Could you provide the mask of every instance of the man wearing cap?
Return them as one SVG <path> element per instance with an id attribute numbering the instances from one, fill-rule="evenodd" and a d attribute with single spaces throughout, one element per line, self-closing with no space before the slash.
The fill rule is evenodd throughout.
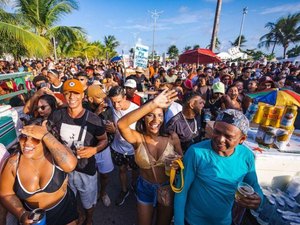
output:
<path id="1" fill-rule="evenodd" d="M 70 79 L 65 82 L 63 86 L 63 93 L 67 102 L 67 107 L 53 112 L 49 119 L 49 129 L 58 133 L 62 141 L 65 144 L 72 149 L 76 156 L 77 154 L 78 162 L 75 170 L 69 174 L 69 186 L 75 194 L 79 193 L 82 205 L 85 211 L 85 218 L 86 216 L 85 224 L 90 225 L 92 224 L 92 218 L 94 209 L 97 202 L 97 183 L 96 164 L 94 155 L 106 148 L 108 144 L 106 132 L 99 117 L 90 111 L 83 108 L 82 103 L 84 96 L 84 92 L 82 84 L 77 79 Z M 82 220 L 78 222 L 81 224 Z"/>
<path id="2" fill-rule="evenodd" d="M 242 112 L 232 109 L 227 109 L 219 114 L 214 125 L 212 139 L 201 142 L 191 146 L 185 155 L 184 160 L 184 187 L 181 193 L 175 195 L 175 201 L 174 205 L 175 213 L 175 225 L 182 225 L 186 224 L 193 225 L 231 225 L 232 221 L 231 209 L 235 200 L 240 206 L 251 209 L 258 209 L 262 201 L 263 195 L 257 179 L 255 168 L 254 156 L 250 149 L 243 144 L 246 138 L 249 127 L 249 122 Z M 246 197 L 234 199 L 239 182 L 245 182 L 254 188 L 254 193 Z"/>
<path id="3" fill-rule="evenodd" d="M 139 95 L 135 93 L 136 91 L 137 85 L 135 80 L 133 79 L 127 79 L 127 80 L 124 85 L 125 86 L 126 94 L 126 99 L 134 103 L 139 106 L 141 106 L 143 104 L 143 100 Z"/>
<path id="4" fill-rule="evenodd" d="M 143 92 L 144 91 L 143 88 L 144 85 L 150 81 L 145 77 L 143 68 L 139 67 L 137 67 L 135 72 L 137 73 L 135 75 L 131 75 L 126 78 L 126 80 L 130 79 L 134 79 L 136 81 L 137 89 L 139 92 Z"/>
<path id="5" fill-rule="evenodd" d="M 93 112 L 100 117 L 104 125 L 109 122 L 113 123 L 113 111 L 111 107 L 106 103 L 105 98 L 106 100 L 106 95 L 102 89 L 100 85 L 92 85 L 87 88 L 87 94 L 88 104 L 86 108 Z M 106 192 L 106 188 L 108 184 L 108 180 L 109 176 L 107 175 L 115 168 L 112 161 L 110 147 L 108 146 L 106 149 L 100 152 L 95 155 L 97 169 L 100 175 L 100 188 L 101 186 L 100 192 L 97 199 L 101 198 L 102 202 L 106 207 L 110 206 L 111 202 L 110 198 Z M 113 133 L 111 133 L 109 129 L 106 129 L 109 144 L 113 141 Z"/>

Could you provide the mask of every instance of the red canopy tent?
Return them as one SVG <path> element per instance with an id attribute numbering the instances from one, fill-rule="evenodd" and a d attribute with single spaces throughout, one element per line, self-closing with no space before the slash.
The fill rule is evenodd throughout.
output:
<path id="1" fill-rule="evenodd" d="M 199 48 L 194 50 L 189 50 L 185 52 L 179 56 L 179 64 L 186 63 L 190 63 L 190 64 L 194 63 L 201 64 L 205 64 L 217 62 L 221 62 L 221 59 L 209 49 L 203 49 Z"/>

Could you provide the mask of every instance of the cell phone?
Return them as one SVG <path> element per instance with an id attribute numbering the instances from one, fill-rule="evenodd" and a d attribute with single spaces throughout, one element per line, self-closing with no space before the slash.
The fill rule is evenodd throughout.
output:
<path id="1" fill-rule="evenodd" d="M 47 83 L 44 82 L 40 84 L 40 88 L 47 87 Z"/>

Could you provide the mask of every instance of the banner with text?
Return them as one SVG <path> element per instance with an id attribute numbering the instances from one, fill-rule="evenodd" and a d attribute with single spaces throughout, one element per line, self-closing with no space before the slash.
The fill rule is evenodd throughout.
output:
<path id="1" fill-rule="evenodd" d="M 135 54 L 134 61 L 134 65 L 135 69 L 137 67 L 147 68 L 148 58 L 148 54 L 149 48 L 150 47 L 138 44 L 135 47 Z"/>

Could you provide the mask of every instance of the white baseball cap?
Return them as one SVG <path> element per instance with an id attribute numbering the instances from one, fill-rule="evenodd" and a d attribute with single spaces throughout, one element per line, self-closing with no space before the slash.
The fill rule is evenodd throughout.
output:
<path id="1" fill-rule="evenodd" d="M 133 79 L 128 79 L 125 83 L 124 85 L 125 87 L 136 88 L 137 86 L 136 81 Z"/>

